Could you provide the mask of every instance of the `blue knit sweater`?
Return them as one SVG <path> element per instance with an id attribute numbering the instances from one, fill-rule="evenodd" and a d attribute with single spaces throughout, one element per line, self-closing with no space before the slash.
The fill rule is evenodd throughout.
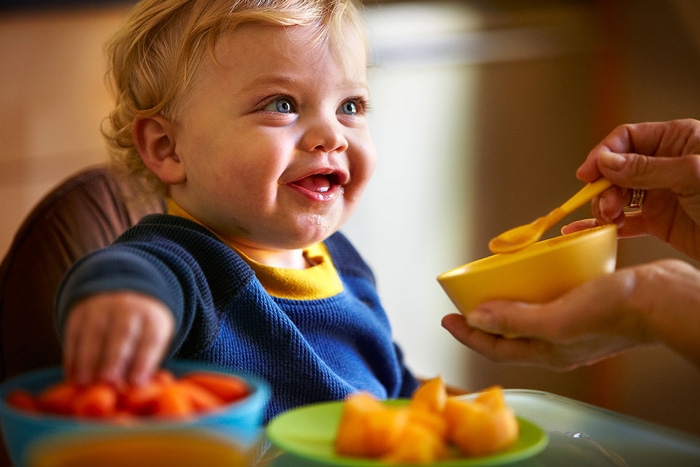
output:
<path id="1" fill-rule="evenodd" d="M 113 245 L 88 255 L 73 266 L 64 280 L 57 298 L 57 322 L 61 331 L 71 304 L 88 294 L 118 290 L 138 291 L 159 299 L 173 311 L 176 323 L 176 332 L 169 354 L 169 358 L 194 359 L 258 375 L 270 382 L 272 394 L 266 420 L 287 409 L 312 402 L 341 399 L 355 390 L 367 390 L 381 398 L 409 397 L 417 385 L 416 381 L 403 363 L 401 352 L 392 340 L 390 325 L 378 297 L 372 272 L 346 238 L 337 232 L 325 242 L 345 289 L 339 294 L 326 299 L 294 300 L 272 297 L 266 292 L 247 263 L 234 251 L 204 227 L 180 217 L 157 214 L 148 216 L 117 239 Z"/>

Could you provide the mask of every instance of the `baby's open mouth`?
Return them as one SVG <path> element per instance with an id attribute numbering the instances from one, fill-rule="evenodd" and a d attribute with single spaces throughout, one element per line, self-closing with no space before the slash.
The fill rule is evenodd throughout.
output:
<path id="1" fill-rule="evenodd" d="M 339 178 L 336 174 L 333 173 L 329 174 L 316 174 L 308 176 L 293 182 L 293 184 L 312 192 L 321 193 L 326 193 L 334 186 L 340 184 Z"/>

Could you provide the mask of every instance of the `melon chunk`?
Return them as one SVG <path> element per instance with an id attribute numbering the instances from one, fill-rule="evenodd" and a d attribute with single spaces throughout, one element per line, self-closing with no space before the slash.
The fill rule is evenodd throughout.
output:
<path id="1" fill-rule="evenodd" d="M 414 392 L 409 402 L 410 416 L 410 422 L 413 424 L 419 424 L 429 429 L 444 439 L 446 435 L 447 425 L 444 416 L 444 409 L 448 397 L 446 387 L 441 377 L 436 377 L 422 383 Z"/>
<path id="2" fill-rule="evenodd" d="M 446 387 L 442 378 L 438 376 L 424 382 L 414 391 L 409 404 L 411 409 L 416 409 L 438 414 L 442 414 L 448 397 Z"/>
<path id="3" fill-rule="evenodd" d="M 391 451 L 398 445 L 408 423 L 409 419 L 409 410 L 405 407 L 391 407 L 387 406 L 367 392 L 358 392 L 348 396 L 344 402 L 337 434 L 335 440 L 335 451 L 341 455 L 365 457 L 379 457 Z"/>
<path id="4" fill-rule="evenodd" d="M 448 396 L 444 383 L 440 377 L 425 381 L 414 393 L 406 405 L 385 404 L 367 392 L 357 392 L 347 397 L 343 405 L 338 429 L 334 443 L 335 452 L 340 455 L 377 459 L 390 464 L 417 464 L 428 465 L 457 455 L 470 457 L 489 455 L 506 449 L 519 438 L 519 426 L 513 410 L 506 404 L 501 387 L 495 386 L 487 389 L 469 399 Z"/>
<path id="5" fill-rule="evenodd" d="M 445 438 L 428 427 L 421 424 L 409 424 L 406 428 L 397 446 L 382 458 L 383 461 L 392 464 L 420 464 L 427 465 L 448 458 L 448 450 Z"/>
<path id="6" fill-rule="evenodd" d="M 494 387 L 488 389 L 472 400 L 455 398 L 448 398 L 445 409 L 445 416 L 447 423 L 447 435 L 449 440 L 456 445 L 466 456 L 481 456 L 495 453 L 505 449 L 515 442 L 519 435 L 519 426 L 516 418 L 511 408 L 506 405 L 500 387 Z"/>

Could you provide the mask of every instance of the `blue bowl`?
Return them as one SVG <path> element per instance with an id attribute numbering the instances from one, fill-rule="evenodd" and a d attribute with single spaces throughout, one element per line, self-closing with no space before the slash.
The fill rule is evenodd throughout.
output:
<path id="1" fill-rule="evenodd" d="M 198 362 L 174 361 L 165 365 L 176 377 L 197 370 L 212 371 L 240 377 L 249 385 L 251 392 L 246 398 L 225 406 L 220 410 L 181 420 L 144 420 L 134 424 L 121 424 L 42 414 L 33 414 L 14 409 L 6 404 L 5 400 L 8 393 L 16 389 L 23 389 L 35 394 L 65 378 L 61 368 L 52 368 L 25 374 L 9 380 L 0 385 L 0 424 L 7 449 L 14 465 L 30 465 L 40 452 L 60 447 L 64 448 L 72 443 L 83 447 L 87 441 L 98 442 L 120 439 L 125 440 L 122 447 L 129 449 L 129 439 L 145 439 L 149 437 L 182 437 L 187 440 L 196 437 L 213 442 L 226 444 L 238 452 L 253 452 L 263 436 L 262 420 L 270 395 L 269 385 L 264 381 L 249 374 L 234 372 Z M 155 450 L 156 443 L 151 443 Z"/>

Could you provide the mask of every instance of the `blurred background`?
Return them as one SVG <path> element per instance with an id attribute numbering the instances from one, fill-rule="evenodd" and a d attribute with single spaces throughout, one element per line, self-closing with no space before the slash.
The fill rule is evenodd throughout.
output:
<path id="1" fill-rule="evenodd" d="M 359 210 L 344 229 L 376 272 L 382 298 L 409 364 L 419 376 L 442 375 L 449 383 L 473 391 L 492 384 L 549 391 L 700 435 L 700 370 L 665 349 L 652 348 L 635 351 L 597 365 L 565 373 L 492 363 L 459 345 L 440 325 L 441 317 L 455 310 L 434 279 L 442 272 L 488 254 L 487 241 L 505 229 L 533 220 L 562 202 L 582 186 L 573 173 L 591 148 L 619 123 L 700 117 L 700 2 L 693 0 L 570 0 L 367 1 L 366 19 L 372 48 L 372 126 L 380 157 L 376 175 Z M 99 126 L 112 104 L 104 82 L 103 44 L 126 14 L 130 1 L 3 1 L 0 6 L 0 252 L 4 255 L 21 220 L 46 191 L 78 169 L 107 160 Z M 650 238 L 620 241 L 618 267 L 678 255 Z M 589 216 L 584 207 L 563 221 Z"/>

